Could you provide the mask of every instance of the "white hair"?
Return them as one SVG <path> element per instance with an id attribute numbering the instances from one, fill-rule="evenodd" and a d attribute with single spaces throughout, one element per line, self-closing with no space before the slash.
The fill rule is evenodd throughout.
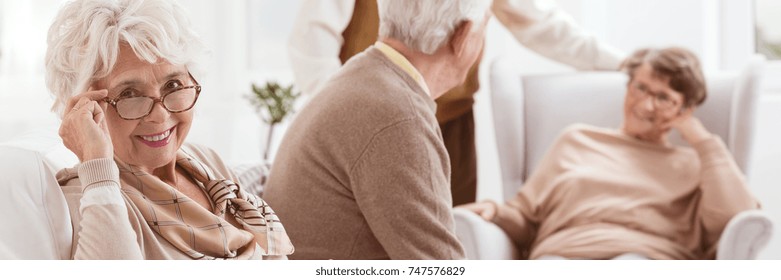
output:
<path id="1" fill-rule="evenodd" d="M 181 6 L 171 0 L 76 0 L 67 3 L 61 8 L 49 30 L 47 40 L 48 44 L 45 61 L 47 86 L 56 99 L 51 109 L 61 115 L 65 105 L 70 97 L 86 91 L 92 83 L 109 75 L 117 60 L 121 43 L 128 45 L 139 59 L 153 63 L 161 59 L 176 65 L 184 65 L 193 72 L 206 52 L 204 45 L 194 31 Z"/>
<path id="2" fill-rule="evenodd" d="M 479 24 L 492 4 L 492 0 L 378 0 L 378 8 L 380 19 L 379 37 L 384 38 L 392 38 L 400 41 L 408 47 L 426 54 L 433 54 L 440 46 L 448 41 L 454 32 L 455 28 L 464 21 L 472 21 Z"/>

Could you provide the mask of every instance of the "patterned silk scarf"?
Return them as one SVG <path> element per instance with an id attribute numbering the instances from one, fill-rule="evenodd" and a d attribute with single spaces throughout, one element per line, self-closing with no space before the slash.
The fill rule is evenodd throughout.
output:
<path id="1" fill-rule="evenodd" d="M 157 177 L 140 170 L 123 162 L 115 157 L 119 169 L 122 188 L 152 229 L 174 246 L 194 259 L 244 259 L 251 258 L 257 254 L 268 256 L 288 255 L 293 253 L 294 248 L 281 223 L 267 203 L 258 197 L 241 190 L 239 185 L 215 173 L 207 166 L 180 148 L 177 155 L 177 166 L 182 168 L 197 181 L 211 200 L 213 212 L 206 209 Z M 235 220 L 242 228 L 237 228 L 226 220 Z"/>

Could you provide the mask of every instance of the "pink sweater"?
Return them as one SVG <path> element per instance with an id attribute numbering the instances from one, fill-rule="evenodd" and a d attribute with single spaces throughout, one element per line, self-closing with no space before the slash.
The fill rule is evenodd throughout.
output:
<path id="1" fill-rule="evenodd" d="M 760 207 L 749 192 L 745 179 L 722 141 L 716 136 L 695 144 L 693 148 L 658 145 L 637 140 L 614 130 L 574 124 L 566 129 L 552 146 L 532 175 L 515 197 L 501 206 L 495 222 L 509 233 L 519 247 L 532 259 L 547 255 L 554 255 L 568 258 L 607 259 L 627 252 L 638 253 L 654 259 L 713 259 L 721 232 L 730 218 L 742 211 Z"/>

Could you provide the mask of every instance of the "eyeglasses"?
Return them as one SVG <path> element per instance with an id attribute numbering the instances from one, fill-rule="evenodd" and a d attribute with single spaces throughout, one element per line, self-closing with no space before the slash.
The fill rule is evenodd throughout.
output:
<path id="1" fill-rule="evenodd" d="M 631 92 L 637 97 L 643 98 L 646 97 L 651 97 L 654 108 L 658 110 L 663 112 L 667 112 L 674 111 L 681 103 L 669 95 L 665 93 L 652 92 L 648 87 L 640 83 L 636 82 L 631 82 Z"/>
<path id="2" fill-rule="evenodd" d="M 143 118 L 149 115 L 157 102 L 161 103 L 164 109 L 171 113 L 180 113 L 190 110 L 196 102 L 202 87 L 197 82 L 189 72 L 189 77 L 196 84 L 188 86 L 183 86 L 179 81 L 170 81 L 166 83 L 163 90 L 165 91 L 160 98 L 155 98 L 147 96 L 137 96 L 120 94 L 119 96 L 113 99 L 107 97 L 102 100 L 114 107 L 120 117 L 126 120 L 135 120 Z"/>

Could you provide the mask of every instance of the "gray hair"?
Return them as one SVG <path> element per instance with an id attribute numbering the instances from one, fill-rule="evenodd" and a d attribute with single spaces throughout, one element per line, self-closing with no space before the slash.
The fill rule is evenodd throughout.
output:
<path id="1" fill-rule="evenodd" d="M 380 25 L 379 36 L 396 39 L 402 42 L 408 47 L 427 54 L 432 54 L 443 44 L 449 40 L 457 26 L 464 21 L 472 21 L 479 24 L 491 6 L 492 0 L 378 0 L 378 8 L 380 19 Z"/>
<path id="2" fill-rule="evenodd" d="M 109 75 L 117 60 L 121 44 L 127 44 L 140 59 L 153 63 L 161 59 L 177 65 L 185 65 L 191 71 L 196 68 L 206 51 L 203 44 L 192 28 L 181 7 L 173 0 L 76 0 L 67 3 L 61 8 L 49 30 L 47 40 L 48 45 L 45 60 L 47 86 L 56 99 L 51 109 L 61 115 L 65 105 L 70 97 L 86 91 L 92 83 Z"/>

